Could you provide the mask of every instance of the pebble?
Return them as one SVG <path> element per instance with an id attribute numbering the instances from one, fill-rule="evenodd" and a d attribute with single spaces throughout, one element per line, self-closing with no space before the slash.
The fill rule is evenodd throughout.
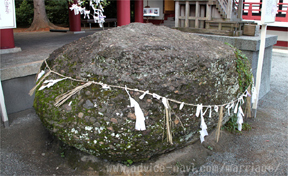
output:
<path id="1" fill-rule="evenodd" d="M 111 122 L 116 123 L 118 123 L 117 119 L 113 118 L 111 118 Z"/>
<path id="2" fill-rule="evenodd" d="M 81 118 L 83 118 L 84 114 L 85 113 L 81 112 L 79 114 L 78 112 L 78 117 Z"/>
<path id="3" fill-rule="evenodd" d="M 64 104 L 62 107 L 65 111 L 70 112 L 72 109 L 72 107 L 67 104 Z"/>
<path id="4" fill-rule="evenodd" d="M 133 113 L 129 112 L 127 116 L 129 118 L 133 120 L 136 120 L 136 115 Z"/>
<path id="5" fill-rule="evenodd" d="M 85 104 L 83 106 L 84 108 L 89 109 L 93 108 L 94 106 L 94 105 L 90 100 L 86 100 Z"/>

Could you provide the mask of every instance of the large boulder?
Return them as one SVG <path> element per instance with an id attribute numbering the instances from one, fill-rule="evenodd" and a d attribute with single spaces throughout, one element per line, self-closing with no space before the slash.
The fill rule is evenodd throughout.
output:
<path id="1" fill-rule="evenodd" d="M 66 45 L 54 51 L 46 61 L 53 72 L 44 80 L 55 80 L 61 78 L 61 74 L 68 78 L 58 82 L 51 87 L 36 91 L 34 105 L 35 109 L 45 126 L 62 141 L 81 150 L 112 161 L 122 161 L 133 160 L 134 162 L 147 160 L 152 156 L 166 152 L 184 146 L 199 139 L 201 117 L 196 117 L 196 106 L 191 106 L 187 104 L 222 105 L 236 99 L 242 92 L 245 85 L 238 80 L 239 72 L 236 68 L 236 57 L 233 48 L 220 42 L 207 39 L 189 33 L 185 33 L 162 26 L 156 26 L 149 24 L 132 23 L 126 26 L 119 27 L 109 30 L 98 32 Z M 123 87 L 134 89 L 128 91 L 132 98 L 138 103 L 145 117 L 146 130 L 141 131 L 135 130 L 136 117 L 134 107 L 130 107 L 130 101 L 129 96 Z M 177 100 L 178 102 L 169 101 L 171 108 L 171 118 L 170 125 L 173 138 L 173 144 L 167 141 L 165 108 L 162 102 L 163 97 L 170 99 Z M 218 113 L 212 108 L 212 118 L 208 117 L 210 110 L 205 114 L 204 118 L 208 128 L 208 134 L 218 123 Z M 56 97 L 72 90 L 77 87 L 81 89 L 58 107 L 54 105 Z M 160 100 L 148 94 L 142 99 L 138 99 L 142 93 L 137 90 L 147 91 L 160 95 Z M 98 83 L 82 87 L 88 81 L 93 81 Z M 110 89 L 100 86 L 99 82 L 110 85 Z M 185 102 L 184 108 L 179 111 L 179 103 Z M 228 115 L 225 109 L 223 122 L 227 121 Z M 45 68 L 47 74 L 48 68 L 44 63 L 41 70 Z"/>

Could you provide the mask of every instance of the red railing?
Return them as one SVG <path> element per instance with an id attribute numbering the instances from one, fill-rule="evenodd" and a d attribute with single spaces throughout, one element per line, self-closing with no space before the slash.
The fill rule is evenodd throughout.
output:
<path id="1" fill-rule="evenodd" d="M 260 14 L 261 8 L 260 8 L 262 3 L 260 2 L 243 2 L 243 13 L 242 18 L 246 20 L 261 20 L 261 16 Z M 288 22 L 288 3 L 277 3 L 278 10 L 277 12 L 275 21 L 282 22 Z M 286 9 L 285 10 L 281 10 L 279 9 L 280 5 L 281 7 L 285 6 Z M 280 12 L 284 12 L 284 14 L 280 14 Z"/>

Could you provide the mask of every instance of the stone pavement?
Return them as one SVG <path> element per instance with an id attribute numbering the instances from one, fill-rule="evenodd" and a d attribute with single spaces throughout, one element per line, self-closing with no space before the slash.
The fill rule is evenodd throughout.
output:
<path id="1" fill-rule="evenodd" d="M 26 76 L 34 74 L 38 71 L 39 67 L 43 60 L 47 58 L 54 50 L 62 46 L 80 38 L 89 35 L 94 33 L 103 29 L 94 29 L 92 30 L 87 30 L 83 33 L 76 34 L 63 32 L 24 32 L 14 33 L 14 39 L 16 47 L 20 47 L 22 51 L 17 53 L 2 54 L 0 55 L 1 61 L 0 59 L 1 80 L 3 81 L 8 79 Z"/>

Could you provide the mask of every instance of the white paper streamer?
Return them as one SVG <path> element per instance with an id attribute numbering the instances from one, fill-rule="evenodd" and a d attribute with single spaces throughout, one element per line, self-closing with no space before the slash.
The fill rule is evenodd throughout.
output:
<path id="1" fill-rule="evenodd" d="M 159 100 L 160 100 L 161 96 L 160 96 L 157 94 L 153 93 L 152 95 L 154 99 L 155 98 Z"/>
<path id="2" fill-rule="evenodd" d="M 83 14 L 83 13 L 85 9 L 86 8 L 82 8 L 76 4 L 71 4 L 73 5 L 69 8 L 71 11 L 74 10 L 74 15 L 78 15 L 79 13 L 82 14 Z"/>
<path id="3" fill-rule="evenodd" d="M 216 112 L 218 112 L 218 106 L 214 106 L 215 113 Z"/>
<path id="4" fill-rule="evenodd" d="M 133 107 L 134 107 L 135 114 L 136 118 L 135 129 L 140 131 L 145 130 L 146 130 L 145 121 L 144 112 L 143 114 L 142 110 L 139 105 L 130 95 L 128 91 L 126 86 L 125 85 L 125 89 L 127 93 L 129 96 L 130 102 L 130 106 Z"/>
<path id="5" fill-rule="evenodd" d="M 251 97 L 251 95 L 247 89 L 246 93 L 247 91 L 247 96 Z"/>
<path id="6" fill-rule="evenodd" d="M 74 10 L 74 14 L 77 15 L 80 13 L 80 14 L 84 14 L 84 18 L 85 20 L 87 16 L 88 19 L 90 19 L 90 15 L 92 15 L 95 23 L 98 23 L 101 28 L 103 27 L 103 24 L 105 21 L 106 16 L 103 15 L 104 10 L 101 4 L 101 1 L 103 0 L 90 0 L 90 6 L 93 10 L 94 11 L 93 14 L 91 14 L 89 8 L 87 11 L 85 7 L 83 8 L 82 9 L 81 4 L 84 2 L 78 1 L 78 4 L 71 4 L 73 5 L 69 8 L 71 11 Z M 96 6 L 97 8 L 93 7 Z"/>
<path id="7" fill-rule="evenodd" d="M 38 74 L 36 82 L 37 81 L 45 74 L 45 71 L 44 70 L 40 70 L 42 71 Z"/>
<path id="8" fill-rule="evenodd" d="M 251 97 L 251 95 L 248 90 L 245 91 L 243 95 L 244 97 L 246 97 L 248 96 Z M 244 99 L 242 98 L 242 99 Z M 245 101 L 243 100 L 243 101 Z"/>
<path id="9" fill-rule="evenodd" d="M 168 102 L 167 104 L 167 100 L 164 96 L 162 99 L 162 102 L 166 109 L 169 109 Z"/>
<path id="10" fill-rule="evenodd" d="M 135 129 L 141 131 L 146 130 L 145 122 L 145 118 L 143 113 L 139 105 L 134 99 L 130 97 L 131 108 L 132 107 L 134 107 L 135 113 L 136 118 Z"/>
<path id="11" fill-rule="evenodd" d="M 236 105 L 234 109 L 234 114 L 236 114 L 238 109 L 238 104 L 240 108 L 241 104 L 245 103 L 244 102 L 243 96 L 245 96 L 245 93 L 239 97 Z M 247 94 L 246 95 L 247 97 Z"/>
<path id="12" fill-rule="evenodd" d="M 239 99 L 238 100 L 234 109 L 234 114 L 236 114 L 238 109 Z"/>
<path id="13" fill-rule="evenodd" d="M 203 113 L 203 117 L 205 115 L 209 108 L 208 106 L 204 112 Z"/>
<path id="14" fill-rule="evenodd" d="M 238 119 L 237 117 L 238 130 L 241 131 L 242 129 L 243 118 L 244 114 L 240 105 L 238 111 L 237 115 Z"/>
<path id="15" fill-rule="evenodd" d="M 200 136 L 201 144 L 204 140 L 204 137 L 208 135 L 207 128 L 207 126 L 204 120 L 203 114 L 201 114 L 201 122 L 200 127 L 202 130 L 200 132 Z"/>
<path id="16" fill-rule="evenodd" d="M 201 130 L 200 132 L 200 136 L 201 144 L 204 140 L 204 137 L 208 135 L 207 128 L 207 126 L 204 120 L 203 114 L 204 116 L 202 109 L 203 108 L 202 104 L 198 104 L 197 107 L 196 114 L 197 118 L 200 114 L 201 119 L 201 123 L 200 126 Z M 207 108 L 205 112 L 206 112 L 208 108 Z"/>
<path id="17" fill-rule="evenodd" d="M 89 20 L 90 18 L 90 10 L 85 10 L 84 13 L 84 20 L 86 17 L 86 15 Z"/>
<path id="18" fill-rule="evenodd" d="M 145 96 L 148 92 L 149 94 L 149 90 L 146 91 L 138 98 L 142 100 Z"/>
<path id="19" fill-rule="evenodd" d="M 205 114 L 208 110 L 208 108 L 210 108 L 209 115 L 210 118 L 211 116 L 212 110 L 212 106 L 213 106 L 215 111 L 218 112 L 218 106 L 222 106 L 227 105 L 226 108 L 228 108 L 228 113 L 230 116 L 230 109 L 234 107 L 234 103 L 237 101 L 236 109 L 238 107 L 237 119 L 238 127 L 239 131 L 243 130 L 242 129 L 243 118 L 244 114 L 242 110 L 241 105 L 244 101 L 243 97 L 251 96 L 247 90 L 238 98 L 238 101 L 234 100 L 227 104 L 227 103 L 221 105 L 205 105 L 206 109 L 204 113 L 203 112 L 203 106 L 204 105 L 200 104 L 195 105 L 195 104 L 186 103 L 186 105 L 195 107 L 196 106 L 197 106 L 196 115 L 197 117 L 201 116 L 201 122 L 200 127 L 201 129 L 200 134 L 201 144 L 204 140 L 204 136 L 208 135 L 207 128 L 207 126 L 204 120 L 204 116 Z M 146 130 L 145 123 L 145 119 L 144 114 L 138 103 L 132 98 L 127 90 L 127 87 L 117 86 L 104 84 L 100 82 L 88 81 L 85 85 L 89 83 L 91 83 L 85 87 L 92 85 L 91 84 L 93 83 L 99 85 L 100 85 L 104 88 L 110 88 L 110 86 L 113 88 L 125 89 L 127 93 L 129 96 L 131 107 L 134 107 L 136 119 L 135 129 L 138 130 Z M 48 88 L 52 86 L 56 83 L 65 79 L 75 80 L 70 77 L 66 77 L 62 79 L 50 80 L 48 80 L 44 81 L 44 84 L 48 84 L 43 86 L 38 90 L 44 90 L 42 89 Z M 161 96 L 154 93 L 152 95 L 153 97 L 158 99 L 159 101 L 162 97 L 162 102 L 166 108 L 170 108 L 169 105 L 167 98 Z M 150 91 L 144 91 L 136 89 L 128 89 L 132 91 L 145 92 L 138 98 L 142 99 Z M 180 105 L 179 109 L 181 110 L 184 106 L 185 102 L 180 102 L 176 100 L 170 99 L 168 100 L 177 103 L 181 104 Z M 257 96 L 255 94 L 255 89 L 256 88 L 252 87 L 253 96 Z M 47 75 L 53 71 L 51 69 L 45 76 Z M 98 106 L 95 102 L 94 107 Z M 81 89 L 84 87 L 79 86 L 76 88 L 80 87 Z M 71 105 L 71 102 L 68 104 Z M 59 72 L 58 75 L 60 75 Z"/>
<path id="20" fill-rule="evenodd" d="M 212 114 L 212 108 L 209 104 L 208 108 L 210 108 L 209 113 L 209 118 L 211 118 Z"/>
<path id="21" fill-rule="evenodd" d="M 111 89 L 110 86 L 109 86 L 106 84 L 102 84 L 102 88 L 105 89 Z"/>
<path id="22" fill-rule="evenodd" d="M 200 133 L 200 138 L 201 144 L 204 140 L 205 142 L 204 137 L 208 135 L 207 130 L 201 130 Z"/>
<path id="23" fill-rule="evenodd" d="M 252 101 L 251 99 L 252 103 L 256 103 L 255 102 L 257 98 L 257 93 L 255 87 L 252 87 L 251 91 L 252 93 L 252 99 L 251 97 Z"/>
<path id="24" fill-rule="evenodd" d="M 74 10 L 74 14 L 77 15 L 79 14 L 78 9 L 78 5 L 76 4 L 71 4 L 73 5 L 69 8 L 71 11 Z"/>
<path id="25" fill-rule="evenodd" d="M 196 117 L 199 117 L 200 112 L 202 116 L 202 104 L 198 104 L 197 106 L 196 113 Z"/>
<path id="26" fill-rule="evenodd" d="M 182 110 L 184 106 L 184 102 L 183 101 L 180 105 L 179 110 Z"/>
<path id="27" fill-rule="evenodd" d="M 242 104 L 244 104 L 244 101 L 243 96 L 240 96 L 238 99 L 238 101 Z"/>
<path id="28" fill-rule="evenodd" d="M 234 107 L 234 102 L 232 102 L 228 104 L 225 108 L 229 109 L 228 110 L 228 114 L 230 117 L 230 109 Z"/>
<path id="29" fill-rule="evenodd" d="M 63 80 L 68 78 L 61 78 L 63 79 L 50 80 L 46 80 L 45 79 L 44 84 L 47 84 L 42 86 L 38 89 L 41 90 L 42 90 L 46 88 L 49 88 L 58 82 Z"/>

